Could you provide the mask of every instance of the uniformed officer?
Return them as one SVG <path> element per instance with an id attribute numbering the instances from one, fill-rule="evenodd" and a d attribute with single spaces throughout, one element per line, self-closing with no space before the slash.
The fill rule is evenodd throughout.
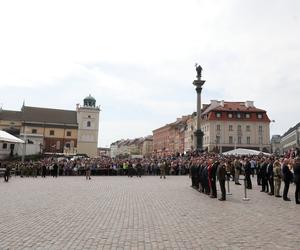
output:
<path id="1" fill-rule="evenodd" d="M 274 163 L 273 167 L 274 179 L 274 193 L 275 197 L 283 197 L 280 194 L 280 189 L 282 180 L 281 165 L 279 161 L 277 159 Z"/>
<path id="2" fill-rule="evenodd" d="M 166 169 L 167 165 L 166 161 L 162 161 L 160 165 L 160 179 L 162 179 L 162 176 L 165 180 L 166 178 L 165 173 L 166 175 Z"/>

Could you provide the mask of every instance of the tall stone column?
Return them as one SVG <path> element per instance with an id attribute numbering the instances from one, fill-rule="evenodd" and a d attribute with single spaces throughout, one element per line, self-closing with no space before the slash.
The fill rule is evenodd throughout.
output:
<path id="1" fill-rule="evenodd" d="M 193 81 L 193 85 L 196 86 L 197 100 L 197 128 L 194 134 L 196 138 L 195 148 L 198 150 L 203 150 L 203 136 L 204 134 L 201 129 L 201 98 L 202 86 L 204 85 L 205 81 L 203 80 L 201 80 L 201 74 L 202 70 L 201 66 L 196 64 L 197 80 L 195 80 Z"/>

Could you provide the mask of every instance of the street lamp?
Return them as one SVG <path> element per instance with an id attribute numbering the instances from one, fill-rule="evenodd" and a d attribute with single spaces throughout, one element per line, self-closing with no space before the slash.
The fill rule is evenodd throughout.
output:
<path id="1" fill-rule="evenodd" d="M 197 128 L 195 132 L 194 132 L 196 139 L 196 143 L 195 148 L 198 150 L 202 150 L 203 148 L 203 137 L 204 133 L 201 130 L 201 98 L 202 86 L 204 85 L 205 81 L 203 80 L 201 80 L 202 67 L 196 63 L 195 65 L 197 74 L 197 79 L 193 81 L 193 85 L 196 86 L 197 98 Z"/>

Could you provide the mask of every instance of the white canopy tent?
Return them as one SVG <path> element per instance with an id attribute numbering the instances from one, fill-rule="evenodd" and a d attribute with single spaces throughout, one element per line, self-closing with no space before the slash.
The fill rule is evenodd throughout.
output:
<path id="1" fill-rule="evenodd" d="M 223 155 L 258 155 L 262 154 L 266 155 L 270 155 L 271 154 L 255 150 L 240 148 L 239 148 L 229 151 L 223 153 Z"/>
<path id="2" fill-rule="evenodd" d="M 0 130 L 0 142 L 4 142 L 17 143 L 25 143 L 24 141 L 4 131 Z"/>

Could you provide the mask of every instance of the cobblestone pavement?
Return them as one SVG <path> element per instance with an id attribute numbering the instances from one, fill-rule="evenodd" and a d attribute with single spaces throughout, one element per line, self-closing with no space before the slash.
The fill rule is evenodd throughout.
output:
<path id="1" fill-rule="evenodd" d="M 49 177 L 42 179 L 12 177 L 9 183 L 0 182 L 0 249 L 274 249 L 300 249 L 300 206 L 295 204 L 294 197 L 294 185 L 290 189 L 290 196 L 293 202 L 287 202 L 260 192 L 258 186 L 254 185 L 254 189 L 248 192 L 251 201 L 242 201 L 243 193 L 243 186 L 236 186 L 231 182 L 232 196 L 225 202 L 218 201 L 200 193 L 190 187 L 190 179 L 186 176 L 170 176 L 165 180 L 152 176 L 139 178 L 135 177 L 131 178 L 120 176 L 116 177 L 93 177 L 91 181 L 87 181 L 84 177 L 60 177 L 56 179 Z"/>

